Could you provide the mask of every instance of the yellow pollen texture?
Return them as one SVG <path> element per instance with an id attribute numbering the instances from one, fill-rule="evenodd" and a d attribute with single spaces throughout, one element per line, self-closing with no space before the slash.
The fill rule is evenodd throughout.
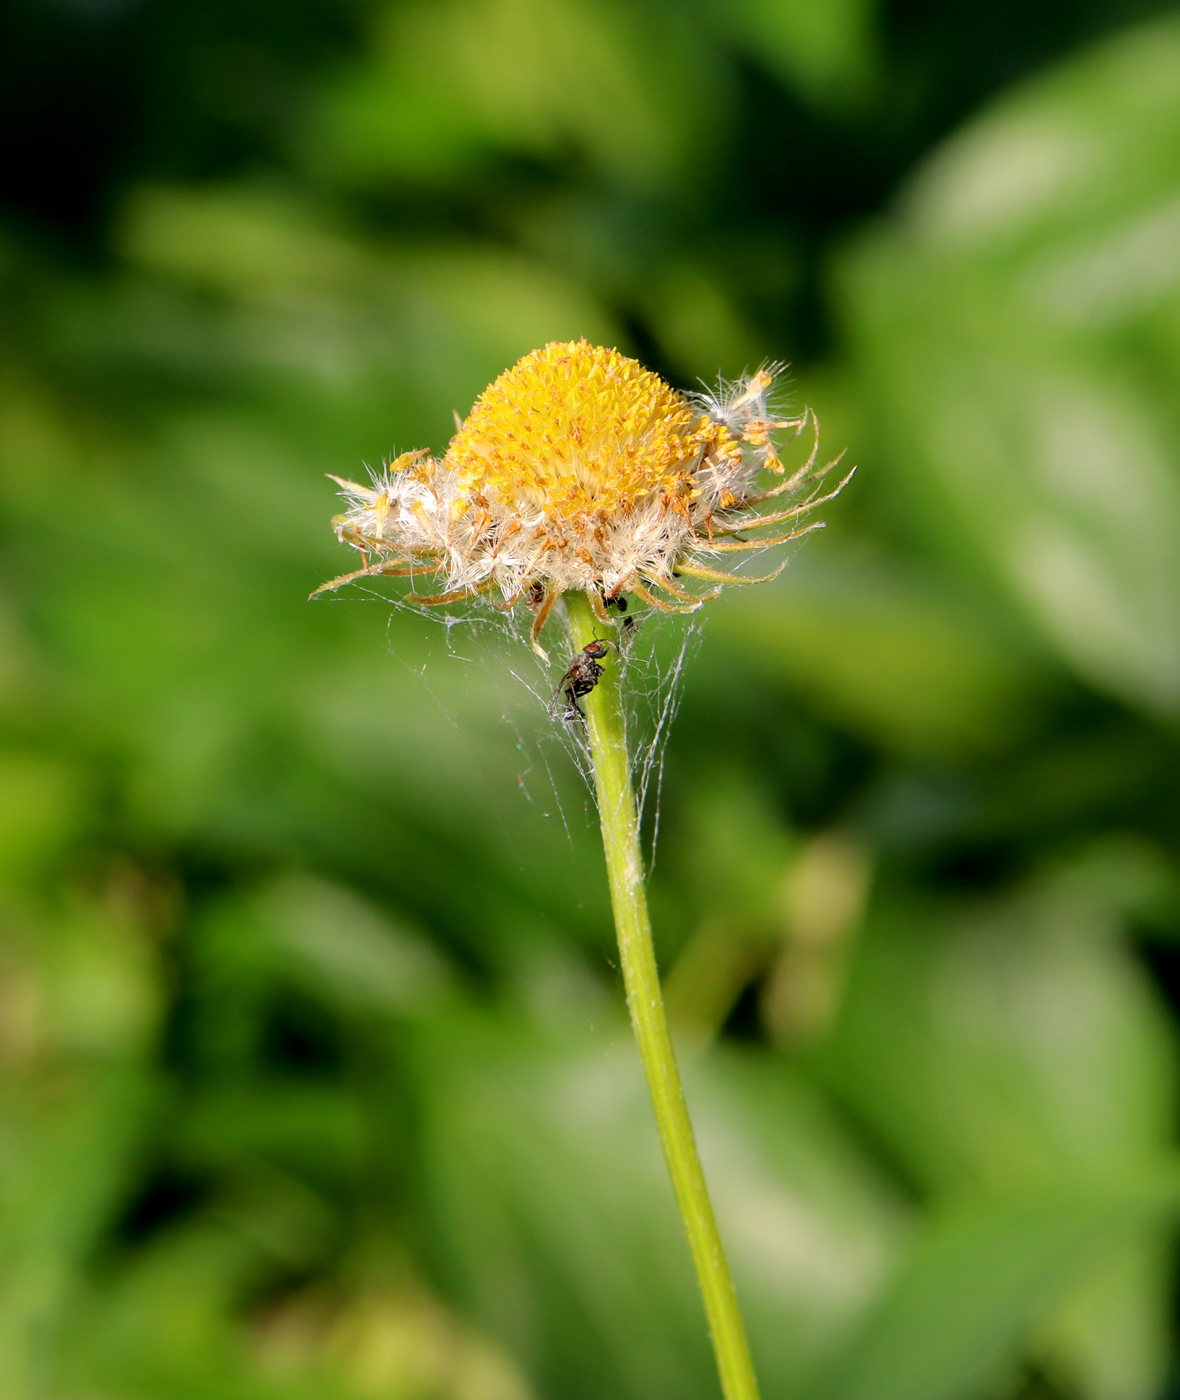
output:
<path id="1" fill-rule="evenodd" d="M 581 342 L 551 343 L 525 356 L 484 391 L 451 443 L 444 461 L 458 472 L 461 490 L 468 501 L 484 500 L 521 513 L 541 512 L 548 520 L 565 522 L 622 512 L 657 491 L 674 503 L 691 498 L 693 473 L 704 452 L 716 450 L 729 436 L 656 375 L 617 351 Z"/>

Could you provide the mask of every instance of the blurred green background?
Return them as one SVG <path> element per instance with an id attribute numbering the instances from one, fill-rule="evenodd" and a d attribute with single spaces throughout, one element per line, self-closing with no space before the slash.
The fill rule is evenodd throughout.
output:
<path id="1" fill-rule="evenodd" d="M 667 754 L 652 899 L 692 1102 L 768 1400 L 1143 1400 L 1176 1393 L 1180 909 L 1180 14 L 1127 0 L 233 0 L 7 0 L 0 18 L 0 529 L 0 1400 L 707 1400 L 717 1394 L 699 1308 L 622 1012 L 593 811 L 543 712 L 473 637 L 359 592 L 309 606 L 309 590 L 352 564 L 329 532 L 335 474 L 421 444 L 439 450 L 484 383 L 533 346 L 578 335 L 620 347 L 685 387 L 777 357 L 861 473 L 776 584 L 711 605 Z"/>

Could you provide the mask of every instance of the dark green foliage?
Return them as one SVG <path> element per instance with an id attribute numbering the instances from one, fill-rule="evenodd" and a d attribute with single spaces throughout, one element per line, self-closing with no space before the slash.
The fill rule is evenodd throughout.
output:
<path id="1" fill-rule="evenodd" d="M 538 343 L 581 335 L 622 346 L 681 384 L 793 358 L 793 393 L 862 471 L 778 582 L 712 604 L 666 758 L 652 902 L 697 1125 L 768 1400 L 1147 1400 L 1163 1391 L 1174 1347 L 1172 1238 L 1180 1200 L 1175 1138 L 1180 668 L 1180 24 L 1141 5 L 872 7 L 860 0 L 435 0 L 383 5 L 62 2 L 5 11 L 0 371 L 0 1392 L 13 1400 L 525 1400 L 703 1400 L 717 1393 L 703 1325 L 622 1011 L 593 810 L 543 708 L 510 673 L 551 689 L 526 650 L 486 625 L 454 629 L 361 590 L 309 605 L 306 594 L 351 563 L 330 535 L 331 483 L 418 444 L 439 449 L 484 383 Z"/>

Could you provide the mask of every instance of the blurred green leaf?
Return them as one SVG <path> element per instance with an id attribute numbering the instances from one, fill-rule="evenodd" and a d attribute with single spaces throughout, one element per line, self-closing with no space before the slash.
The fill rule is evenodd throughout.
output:
<path id="1" fill-rule="evenodd" d="M 993 751 L 1005 744 L 1026 724 L 1045 682 L 1033 660 L 965 597 L 882 561 L 845 556 L 814 544 L 795 559 L 780 582 L 719 600 L 714 606 L 713 638 L 734 663 L 783 683 L 873 742 L 907 755 L 936 756 Z"/>
<path id="2" fill-rule="evenodd" d="M 819 1394 L 850 1400 L 962 1400 L 993 1393 L 1011 1374 L 1030 1333 L 1088 1264 L 1104 1262 L 1113 1244 L 1173 1224 L 1180 1206 L 1180 1179 L 1174 1165 L 1144 1176 L 1084 1189 L 1056 1186 L 1051 1192 L 986 1202 L 935 1221 L 918 1241 L 872 1319 Z"/>
<path id="3" fill-rule="evenodd" d="M 604 1039 L 564 1031 L 559 1041 L 524 1037 L 510 1024 L 468 1017 L 432 1023 L 418 1050 L 429 1190 L 436 1223 L 464 1297 L 517 1354 L 527 1358 L 541 1388 L 573 1396 L 712 1396 L 716 1383 L 700 1329 L 700 1310 L 634 1053 L 610 1018 Z M 900 1238 L 905 1218 L 896 1200 L 816 1099 L 780 1067 L 719 1058 L 697 1066 L 690 1083 L 701 1145 L 767 1388 L 794 1387 L 839 1345 L 868 1305 Z"/>
<path id="4" fill-rule="evenodd" d="M 801 95 L 820 106 L 840 108 L 863 100 L 875 66 L 874 0 L 838 0 L 820 5 L 809 0 L 716 0 L 713 9 L 718 21 L 754 59 L 771 68 Z"/>
<path id="5" fill-rule="evenodd" d="M 1103 858 L 1076 866 L 989 913 L 977 910 L 939 924 L 915 908 L 882 910 L 855 952 L 842 1012 L 826 1054 L 833 1085 L 883 1136 L 917 1181 L 940 1194 L 1003 1193 L 1037 1182 L 1105 1181 L 1150 1168 L 1171 1144 L 1176 1077 L 1172 1030 L 1140 969 L 1116 939 L 1124 892 L 1119 862 Z M 1066 1311 L 1046 1334 L 1045 1351 L 1096 1394 L 1134 1395 L 1135 1378 L 1161 1379 L 1166 1318 L 1154 1302 L 1167 1246 L 1143 1230 L 1131 1237 L 1116 1270 L 1102 1263 L 1099 1274 L 1062 1279 L 1057 1299 Z M 1106 1301 L 1099 1316 L 1084 1301 L 1097 1292 Z M 1087 1316 L 1084 1328 L 1068 1318 Z"/>
<path id="6" fill-rule="evenodd" d="M 112 887 L 107 901 L 96 899 L 39 913 L 9 904 L 2 913 L 4 937 L 0 968 L 3 996 L 0 1002 L 0 1138 L 4 1147 L 0 1178 L 0 1252 L 5 1262 L 0 1294 L 0 1390 L 17 1398 L 34 1392 L 38 1376 L 53 1375 L 83 1266 L 99 1244 L 112 1212 L 119 1209 L 159 1099 L 154 1040 L 162 992 L 159 971 L 143 929 Z"/>
<path id="7" fill-rule="evenodd" d="M 1156 713 L 1175 714 L 1180 704 L 1180 486 L 1176 478 L 1174 327 L 1180 305 L 1180 241 L 1172 233 L 1180 184 L 1175 132 L 1180 119 L 1180 29 L 1169 19 L 1119 37 L 1024 86 L 947 145 L 915 179 L 897 215 L 843 260 L 841 279 L 865 394 L 883 426 L 882 460 L 907 487 L 910 510 L 948 560 L 960 555 L 982 561 L 1084 677 Z"/>
<path id="8" fill-rule="evenodd" d="M 1150 1160 L 1171 1141 L 1175 1073 L 1172 1033 L 1165 1011 L 1138 964 L 1117 939 L 1119 909 L 1103 886 L 1102 866 L 1095 881 L 1069 870 L 994 905 L 938 914 L 905 905 L 879 907 L 853 957 L 846 998 L 826 1056 L 838 1088 L 884 1133 L 920 1182 L 941 1189 L 1000 1187 L 1048 1176 L 1067 1167 L 1087 1176 Z"/>
<path id="9" fill-rule="evenodd" d="M 0 883 L 16 883 L 46 872 L 61 857 L 64 846 L 79 835 L 87 814 L 82 774 L 56 757 L 13 751 L 0 752 Z"/>
<path id="10" fill-rule="evenodd" d="M 345 178 L 411 177 L 433 183 L 475 173 L 498 149 L 554 157 L 570 144 L 606 175 L 630 184 L 659 184 L 688 172 L 728 106 L 724 80 L 700 34 L 653 7 L 621 6 L 607 0 L 448 0 L 444 3 L 403 5 L 384 12 L 370 63 L 339 81 L 327 100 L 325 130 L 319 135 Z M 708 103 L 686 103 L 681 98 L 687 89 L 710 93 Z"/>

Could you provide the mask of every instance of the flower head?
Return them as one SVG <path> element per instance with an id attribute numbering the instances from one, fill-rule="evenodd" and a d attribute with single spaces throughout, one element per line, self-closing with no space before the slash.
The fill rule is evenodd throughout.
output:
<path id="1" fill-rule="evenodd" d="M 777 370 L 765 369 L 712 395 L 684 396 L 633 359 L 583 341 L 549 344 L 523 357 L 482 393 L 440 460 L 418 450 L 399 457 L 368 487 L 338 479 L 348 508 L 333 521 L 338 537 L 362 553 L 365 567 L 327 583 L 317 593 L 366 576 L 435 574 L 445 585 L 441 593 L 414 596 L 417 603 L 442 604 L 487 594 L 503 610 L 524 602 L 534 610 L 533 647 L 557 597 L 573 588 L 587 593 L 599 615 L 628 592 L 661 611 L 694 611 L 727 584 L 760 581 L 714 568 L 705 560 L 724 553 L 753 551 L 786 542 L 821 526 L 800 524 L 802 516 L 840 491 L 819 495 L 824 468 L 816 470 L 816 447 L 800 469 L 788 479 L 775 448 L 775 433 L 800 434 L 814 417 L 776 418 L 766 401 Z M 804 498 L 782 509 L 758 510 L 763 503 L 803 491 Z M 773 524 L 788 527 L 774 537 L 744 537 Z M 708 592 L 689 592 L 682 578 L 715 584 Z M 767 473 L 775 484 L 755 489 Z"/>

